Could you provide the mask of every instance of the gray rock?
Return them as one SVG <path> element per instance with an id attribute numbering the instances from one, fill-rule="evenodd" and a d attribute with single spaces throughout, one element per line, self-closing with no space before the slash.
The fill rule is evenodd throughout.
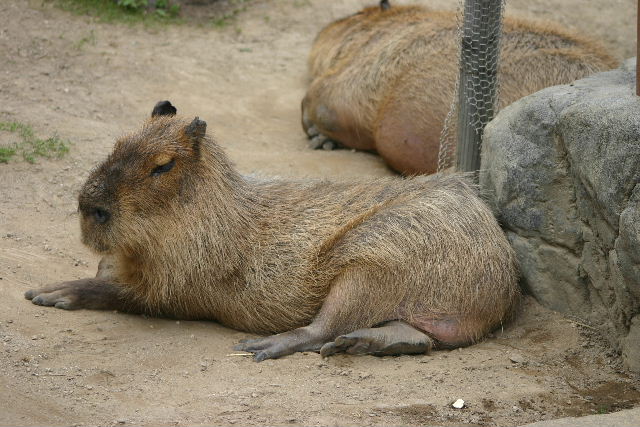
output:
<path id="1" fill-rule="evenodd" d="M 600 328 L 622 354 L 627 367 L 640 371 L 640 154 L 640 97 L 635 96 L 635 60 L 629 60 L 619 69 L 594 75 L 567 85 L 549 88 L 522 99 L 501 111 L 485 130 L 482 153 L 481 187 L 518 255 L 521 266 L 523 286 L 545 306 L 580 317 Z"/>

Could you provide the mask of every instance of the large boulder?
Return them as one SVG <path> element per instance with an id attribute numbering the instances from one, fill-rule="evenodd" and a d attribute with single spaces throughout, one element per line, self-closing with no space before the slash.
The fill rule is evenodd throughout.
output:
<path id="1" fill-rule="evenodd" d="M 552 87 L 523 98 L 501 111 L 485 130 L 482 152 L 480 184 L 517 253 L 520 262 L 523 286 L 545 306 L 581 318 L 602 330 L 621 353 L 625 364 L 633 370 L 640 371 L 640 98 L 635 95 L 635 58 L 616 70 L 597 74 L 568 85 Z"/>

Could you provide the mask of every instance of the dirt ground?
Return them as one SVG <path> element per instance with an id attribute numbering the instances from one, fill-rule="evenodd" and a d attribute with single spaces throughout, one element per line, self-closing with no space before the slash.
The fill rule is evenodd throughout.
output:
<path id="1" fill-rule="evenodd" d="M 69 154 L 61 160 L 41 160 L 35 165 L 18 160 L 0 166 L 0 342 L 0 425 L 197 425 L 201 424 L 280 425 L 418 425 L 431 424 L 514 425 L 556 417 L 608 412 L 640 405 L 640 382 L 622 369 L 617 358 L 592 327 L 548 311 L 527 297 L 515 322 L 474 347 L 422 356 L 377 358 L 337 356 L 324 360 L 313 352 L 258 363 L 234 353 L 231 346 L 246 335 L 210 322 L 188 322 L 93 311 L 70 312 L 36 306 L 22 298 L 25 290 L 58 281 L 94 275 L 98 259 L 80 244 L 76 195 L 90 169 L 109 152 L 116 137 L 140 124 L 157 100 L 170 99 L 185 116 L 201 116 L 242 171 L 285 176 L 342 177 L 387 175 L 391 173 L 375 155 L 346 151 L 309 151 L 299 123 L 299 104 L 305 90 L 306 57 L 314 35 L 327 22 L 360 9 L 368 0 L 261 0 L 253 2 L 225 28 L 189 25 L 152 27 L 105 24 L 63 12 L 45 1 L 3 0 L 0 6 L 0 120 L 30 123 L 40 137 L 56 134 L 73 142 Z M 635 48 L 635 0 L 609 0 L 605 8 L 599 0 L 508 0 L 508 13 L 554 20 L 601 39 L 619 59 L 632 56 Z M 434 7 L 455 8 L 456 1 L 435 0 L 419 2 Z M 0 132 L 0 145 L 12 142 L 16 135 Z M 466 400 L 465 409 L 452 409 L 450 403 L 459 398 Z"/>

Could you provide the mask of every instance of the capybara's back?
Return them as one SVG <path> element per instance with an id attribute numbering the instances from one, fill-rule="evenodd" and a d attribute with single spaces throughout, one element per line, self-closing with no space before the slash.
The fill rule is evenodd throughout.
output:
<path id="1" fill-rule="evenodd" d="M 456 19 L 453 12 L 432 11 L 416 6 L 394 6 L 387 9 L 372 7 L 328 25 L 317 36 L 309 58 L 311 84 L 302 104 L 302 120 L 305 131 L 312 138 L 326 137 L 352 148 L 377 151 L 393 169 L 406 174 L 432 173 L 436 170 L 440 136 L 447 113 L 454 98 L 455 81 L 458 75 L 458 39 Z M 597 43 L 552 25 L 505 18 L 499 65 L 499 109 L 520 98 L 549 86 L 565 84 L 593 73 L 612 68 L 616 62 Z"/>

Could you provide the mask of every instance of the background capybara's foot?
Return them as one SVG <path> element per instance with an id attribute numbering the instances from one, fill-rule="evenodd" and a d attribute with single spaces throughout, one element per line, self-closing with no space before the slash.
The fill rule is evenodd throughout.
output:
<path id="1" fill-rule="evenodd" d="M 335 341 L 324 344 L 319 352 L 323 358 L 341 352 L 352 354 L 368 354 L 379 356 L 406 354 L 415 354 L 428 353 L 433 346 L 433 341 L 429 336 L 406 323 L 401 321 L 391 321 L 380 327 L 360 329 L 348 334 L 337 337 Z"/>
<path id="2" fill-rule="evenodd" d="M 111 309 L 122 310 L 124 300 L 119 288 L 107 281 L 96 279 L 80 279 L 82 280 L 69 281 L 56 284 L 40 289 L 30 290 L 25 293 L 25 298 L 31 300 L 35 305 L 50 306 L 67 310 L 84 309 L 112 310 Z"/>
<path id="3" fill-rule="evenodd" d="M 308 146 L 312 149 L 318 149 L 331 150 L 339 148 L 339 144 L 320 133 L 319 133 L 315 125 L 307 129 L 307 134 L 309 137 Z"/>

